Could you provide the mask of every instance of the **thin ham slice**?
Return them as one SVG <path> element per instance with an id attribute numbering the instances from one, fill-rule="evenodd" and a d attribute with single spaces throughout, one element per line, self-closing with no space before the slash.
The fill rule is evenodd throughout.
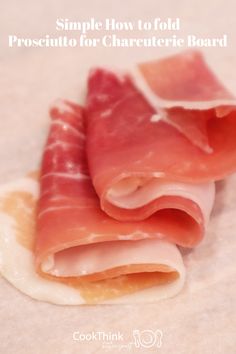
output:
<path id="1" fill-rule="evenodd" d="M 128 294 L 157 285 L 157 293 L 159 285 L 172 283 L 183 284 L 183 266 L 181 256 L 176 246 L 167 240 L 175 239 L 183 227 L 190 224 L 190 228 L 197 229 L 196 225 L 183 213 L 183 225 L 179 225 L 179 216 L 175 215 L 172 225 L 167 225 L 163 222 L 159 224 L 155 217 L 139 223 L 135 222 L 123 223 L 112 219 L 100 209 L 99 202 L 89 177 L 85 156 L 85 134 L 83 112 L 80 107 L 69 102 L 64 102 L 64 106 L 53 107 L 51 111 L 52 124 L 42 161 L 40 181 L 40 194 L 37 211 L 37 224 L 35 250 L 36 262 L 36 269 L 40 275 L 51 280 L 63 280 L 67 284 L 71 282 L 77 286 L 86 285 L 87 293 L 92 299 L 86 301 L 96 302 Z M 96 289 L 101 289 L 102 286 L 106 288 L 106 294 L 101 296 Z M 184 231 L 187 240 L 188 227 Z M 193 213 L 197 211 L 193 207 Z"/>
<path id="2" fill-rule="evenodd" d="M 139 64 L 133 72 L 132 77 L 136 85 L 156 111 L 162 110 L 162 118 L 181 132 L 194 144 L 207 153 L 212 153 L 214 150 L 214 144 L 212 144 L 209 133 L 209 121 L 219 117 L 229 117 L 231 112 L 236 110 L 236 99 L 222 84 L 208 66 L 200 52 L 190 50 L 179 54 L 159 60 Z M 234 111 L 233 116 L 236 116 Z"/>
<path id="3" fill-rule="evenodd" d="M 39 196 L 39 183 L 35 173 L 31 174 L 18 180 L 11 182 L 0 187 L 0 271 L 1 275 L 22 292 L 35 299 L 56 304 L 71 305 L 98 303 L 140 303 L 155 302 L 161 299 L 173 296 L 182 289 L 185 277 L 185 271 L 180 254 L 175 246 L 165 241 L 156 239 L 142 240 L 134 243 L 136 249 L 124 243 L 122 247 L 118 246 L 120 266 L 127 257 L 127 252 L 132 251 L 129 255 L 129 265 L 136 255 L 140 263 L 148 261 L 148 267 L 141 273 L 134 273 L 138 268 L 132 268 L 133 273 L 120 276 L 112 277 L 103 280 L 83 281 L 78 277 L 57 277 L 36 272 L 34 259 L 35 255 L 34 248 L 35 236 L 36 209 Z M 71 254 L 69 249 L 63 251 L 69 255 L 62 256 L 55 254 L 59 261 L 60 270 L 63 262 L 63 272 L 75 264 L 89 271 L 95 270 L 94 274 L 108 266 L 113 266 L 118 258 L 112 259 L 114 255 L 113 248 L 107 244 L 102 251 L 109 251 L 109 256 L 103 261 L 105 253 L 100 254 L 101 248 L 96 249 L 95 244 L 89 252 L 83 249 L 79 250 L 75 248 Z M 76 251 L 84 259 L 74 259 Z"/>
<path id="4" fill-rule="evenodd" d="M 198 226 L 194 231 L 192 227 L 187 241 L 184 230 L 173 241 L 184 246 L 195 246 L 202 238 L 214 202 L 214 180 L 224 176 L 236 168 L 236 141 L 231 127 L 236 127 L 233 117 L 210 121 L 212 132 L 210 139 L 214 147 L 214 153 L 207 154 L 190 142 L 184 135 L 161 119 L 162 115 L 153 108 L 135 86 L 129 76 L 118 76 L 113 72 L 102 69 L 92 70 L 88 83 L 87 108 L 87 153 L 90 171 L 95 189 L 100 198 L 101 208 L 111 216 L 119 220 L 142 220 L 149 217 L 155 213 L 155 219 L 159 221 L 159 217 L 169 225 L 173 223 L 171 219 L 176 212 L 190 216 L 190 220 Z M 228 127 L 228 119 L 233 123 Z"/>

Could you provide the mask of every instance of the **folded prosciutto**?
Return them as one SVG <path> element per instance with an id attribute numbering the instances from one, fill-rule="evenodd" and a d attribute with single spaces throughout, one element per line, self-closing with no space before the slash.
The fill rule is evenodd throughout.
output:
<path id="1" fill-rule="evenodd" d="M 95 244 L 90 250 L 82 248 L 77 255 L 83 257 L 78 261 L 84 270 L 99 272 L 103 268 L 125 263 L 125 265 L 131 264 L 131 273 L 125 274 L 128 270 L 123 275 L 112 277 L 110 268 L 110 277 L 99 281 L 81 281 L 81 278 L 52 276 L 36 272 L 35 265 L 35 252 L 34 248 L 35 236 L 36 209 L 39 196 L 39 183 L 34 173 L 23 178 L 0 187 L 0 273 L 4 277 L 19 290 L 37 300 L 46 301 L 56 304 L 72 305 L 96 303 L 123 303 L 154 302 L 160 299 L 174 296 L 182 289 L 185 277 L 185 271 L 181 257 L 176 247 L 167 242 L 158 239 L 142 240 L 133 243 L 134 247 L 127 242 L 127 247 L 121 247 L 121 243 L 114 249 L 107 244 L 102 248 L 95 249 Z M 67 258 L 67 270 L 75 258 Z M 119 252 L 119 259 L 116 254 L 113 260 L 115 250 Z M 132 261 L 136 261 L 137 269 L 132 265 Z M 139 273 L 140 268 L 143 262 L 143 271 Z M 76 256 L 77 251 L 75 248 L 73 257 Z M 120 268 L 117 273 L 122 273 Z"/>
<path id="2" fill-rule="evenodd" d="M 173 296 L 182 289 L 185 277 L 185 270 L 180 252 L 176 245 L 192 248 L 202 240 L 209 220 L 215 197 L 215 182 L 236 170 L 236 100 L 208 68 L 200 53 L 190 51 L 160 60 L 140 64 L 131 72 L 122 74 L 99 68 L 91 71 L 88 81 L 88 90 L 85 110 L 76 104 L 66 101 L 60 101 L 50 109 L 51 125 L 43 155 L 40 173 L 36 172 L 0 188 L 0 273 L 20 290 L 34 298 L 58 304 L 76 304 L 150 302 Z"/>
<path id="3" fill-rule="evenodd" d="M 213 205 L 214 197 L 214 181 L 223 178 L 236 169 L 236 122 L 235 99 L 220 83 L 207 66 L 200 54 L 196 52 L 186 52 L 169 58 L 139 65 L 135 72 L 122 75 L 100 68 L 92 70 L 89 77 L 86 109 L 87 121 L 87 153 L 91 177 L 96 191 L 100 198 L 101 208 L 111 216 L 119 220 L 127 221 L 146 219 L 154 213 L 157 221 L 159 217 L 168 225 L 172 224 L 171 218 L 178 213 L 178 226 L 183 225 L 184 230 L 189 230 L 189 239 L 182 231 L 170 240 L 182 246 L 194 246 L 201 240 Z"/>
<path id="4" fill-rule="evenodd" d="M 214 74 L 208 67 L 201 53 L 196 51 L 188 51 L 166 58 L 150 62 L 139 64 L 133 71 L 132 77 L 136 85 L 156 111 L 162 110 L 161 117 L 170 124 L 171 124 L 181 132 L 194 144 L 207 153 L 213 152 L 218 146 L 217 142 L 214 138 L 216 134 L 210 122 L 213 118 L 229 117 L 236 107 L 236 99 L 220 82 Z M 233 121 L 230 125 L 227 120 L 223 123 L 226 130 L 221 137 L 232 137 L 229 133 L 231 127 L 235 129 Z M 228 173 L 227 168 L 219 173 L 222 174 Z M 236 114 L 234 113 L 231 116 L 231 118 Z"/>
<path id="5" fill-rule="evenodd" d="M 43 157 L 40 180 L 40 190 L 37 208 L 37 218 L 34 251 L 37 271 L 44 281 L 60 282 L 64 285 L 75 287 L 82 298 L 82 303 L 94 303 L 108 301 L 122 296 L 121 302 L 129 300 L 129 296 L 140 290 L 148 289 L 148 295 L 144 297 L 142 301 L 148 301 L 173 295 L 179 291 L 183 285 L 184 275 L 184 268 L 181 256 L 176 246 L 163 239 L 172 232 L 171 227 L 167 229 L 153 220 L 148 221 L 123 223 L 112 219 L 100 209 L 99 201 L 91 183 L 88 173 L 85 156 L 85 136 L 83 115 L 82 108 L 67 101 L 51 109 L 52 124 Z M 18 195 L 13 193 L 18 189 L 17 184 L 12 187 L 13 191 L 12 200 L 8 209 L 0 210 L 11 215 L 13 206 L 17 201 Z M 47 300 L 71 304 L 77 301 L 64 298 L 53 300 L 53 294 L 47 295 Z M 28 211 L 23 208 L 17 222 L 25 219 L 24 214 Z M 25 179 L 22 183 L 27 192 L 27 185 L 32 185 Z M 9 196 L 3 192 L 3 205 Z M 16 231 L 13 226 L 11 232 L 13 236 Z M 155 293 L 149 290 L 155 286 Z M 45 294 L 38 296 L 45 299 Z M 27 291 L 31 290 L 29 282 Z M 31 234 L 27 236 L 32 239 L 32 229 Z"/>

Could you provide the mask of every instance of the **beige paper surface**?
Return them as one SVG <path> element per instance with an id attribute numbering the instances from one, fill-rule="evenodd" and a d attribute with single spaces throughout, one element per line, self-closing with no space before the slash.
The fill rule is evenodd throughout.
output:
<path id="1" fill-rule="evenodd" d="M 0 183 L 16 179 L 38 165 L 49 122 L 47 113 L 49 104 L 59 97 L 66 98 L 82 102 L 85 80 L 88 68 L 93 65 L 104 65 L 126 67 L 136 61 L 151 59 L 171 53 L 174 49 L 112 49 L 108 48 L 88 49 L 8 49 L 6 43 L 8 34 L 20 34 L 26 37 L 37 37 L 46 33 L 53 34 L 56 17 L 76 19 L 86 19 L 93 16 L 102 18 L 109 17 L 124 19 L 129 18 L 180 17 L 182 22 L 181 33 L 219 35 L 228 32 L 230 41 L 228 48 L 203 50 L 209 62 L 232 91 L 236 94 L 236 51 L 235 6 L 234 2 L 214 1 L 139 1 L 119 2 L 107 1 L 97 2 L 85 1 L 32 2 L 24 0 L 23 2 L 10 1 L 4 5 L 5 11 L 1 21 L 3 43 L 1 47 L 0 84 Z M 60 307 L 34 301 L 20 293 L 0 277 L 0 316 L 1 322 L 0 353 L 44 354 L 101 353 L 106 352 L 100 341 L 84 342 L 74 341 L 72 336 L 75 331 L 87 333 L 92 331 L 121 332 L 124 336 L 124 344 L 128 344 L 132 338 L 132 330 L 159 329 L 163 331 L 162 348 L 153 347 L 149 349 L 132 347 L 130 351 L 107 348 L 108 353 L 124 352 L 141 353 L 220 353 L 234 353 L 236 346 L 235 332 L 236 324 L 236 269 L 235 265 L 236 249 L 236 176 L 232 176 L 225 181 L 218 184 L 216 203 L 206 237 L 200 246 L 193 251 L 185 251 L 184 259 L 187 269 L 187 281 L 184 289 L 180 295 L 172 299 L 149 305 L 68 307 Z"/>

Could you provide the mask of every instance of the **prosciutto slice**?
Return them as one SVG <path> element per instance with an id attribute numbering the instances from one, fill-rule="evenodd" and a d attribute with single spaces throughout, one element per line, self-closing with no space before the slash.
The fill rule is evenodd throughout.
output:
<path id="1" fill-rule="evenodd" d="M 105 69 L 96 69 L 91 72 L 88 83 L 87 108 L 87 153 L 90 171 L 95 189 L 100 198 L 101 208 L 111 216 L 119 220 L 144 220 L 155 213 L 155 219 L 159 221 L 159 217 L 168 225 L 172 224 L 177 211 L 179 219 L 179 224 L 183 223 L 183 230 L 173 241 L 180 245 L 193 247 L 202 239 L 214 201 L 214 180 L 224 176 L 236 168 L 236 142 L 232 128 L 236 125 L 233 117 L 220 119 L 216 118 L 209 122 L 212 126 L 211 142 L 213 142 L 214 152 L 210 154 L 203 151 L 172 126 L 162 119 L 162 111 L 155 110 L 140 91 L 136 87 L 128 75 L 121 76 Z M 188 217 L 188 228 L 179 215 Z M 189 235 L 186 239 L 184 230 L 189 230 Z M 232 123 L 229 129 L 227 118 Z"/>
<path id="2" fill-rule="evenodd" d="M 233 126 L 228 123 L 229 116 L 233 117 L 235 114 L 236 99 L 222 84 L 208 66 L 200 52 L 196 51 L 187 51 L 176 55 L 159 60 L 139 64 L 133 72 L 132 77 L 136 85 L 156 111 L 162 110 L 161 117 L 170 124 L 171 124 L 181 132 L 194 144 L 207 153 L 211 153 L 215 150 L 215 145 L 212 141 L 212 124 L 209 123 L 215 118 L 225 117 L 228 119 L 222 124 L 229 125 L 229 129 Z"/>
<path id="3" fill-rule="evenodd" d="M 166 284 L 172 284 L 171 289 L 178 289 L 182 286 L 184 274 L 182 260 L 179 252 L 175 245 L 167 241 L 180 232 L 176 216 L 175 224 L 168 227 L 163 223 L 159 225 L 155 218 L 138 223 L 137 222 L 121 223 L 112 219 L 100 209 L 99 202 L 89 177 L 85 157 L 85 136 L 83 114 L 81 107 L 65 101 L 63 106 L 55 107 L 51 110 L 52 122 L 51 128 L 43 157 L 40 180 L 40 193 L 37 211 L 37 224 L 35 250 L 37 272 L 43 277 L 75 284 L 79 286 L 86 284 L 87 294 L 89 298 L 88 302 L 96 302 L 134 293 L 139 290 L 156 286 Z M 101 294 L 95 289 L 100 289 Z M 177 284 L 174 288 L 172 283 Z M 105 293 L 101 288 L 106 289 Z"/>
<path id="4" fill-rule="evenodd" d="M 35 265 L 35 252 L 34 248 L 35 238 L 35 218 L 39 194 L 39 186 L 37 174 L 32 173 L 25 177 L 7 184 L 0 187 L 0 274 L 19 290 L 35 299 L 63 305 L 74 305 L 92 303 L 125 303 L 154 302 L 161 299 L 173 296 L 179 292 L 183 286 L 185 277 L 185 271 L 181 257 L 176 247 L 167 242 L 157 239 L 141 240 L 136 244 L 136 248 L 127 246 L 120 255 L 120 262 L 126 258 L 127 252 L 131 251 L 129 262 L 137 255 L 140 263 L 145 262 L 148 256 L 149 267 L 157 269 L 157 262 L 159 266 L 159 271 L 148 272 L 148 268 L 142 273 L 134 273 L 93 282 L 83 281 L 77 277 L 56 277 L 40 272 L 36 272 Z M 110 258 L 114 255 L 111 247 L 107 246 L 106 250 L 110 255 L 103 263 L 104 254 L 100 255 L 101 248 L 92 248 L 89 255 L 87 251 L 78 253 L 83 259 L 78 260 L 83 267 L 89 267 L 90 271 L 96 267 L 96 271 L 100 271 L 104 265 L 114 264 L 115 260 Z M 74 262 L 69 255 L 67 268 Z"/>

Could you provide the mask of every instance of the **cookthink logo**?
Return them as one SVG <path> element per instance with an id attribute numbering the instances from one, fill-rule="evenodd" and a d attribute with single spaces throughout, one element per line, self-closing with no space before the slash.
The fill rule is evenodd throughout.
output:
<path id="1" fill-rule="evenodd" d="M 97 341 L 101 342 L 103 348 L 107 350 L 111 350 L 116 349 L 120 350 L 125 349 L 132 350 L 130 349 L 135 348 L 146 349 L 155 347 L 159 349 L 162 345 L 162 340 L 163 334 L 161 330 L 157 329 L 156 330 L 146 329 L 142 330 L 134 329 L 132 332 L 131 340 L 125 338 L 125 335 L 119 331 L 117 332 L 94 331 L 90 332 L 85 332 L 75 331 L 73 334 L 73 340 L 80 342 L 84 342 Z"/>

